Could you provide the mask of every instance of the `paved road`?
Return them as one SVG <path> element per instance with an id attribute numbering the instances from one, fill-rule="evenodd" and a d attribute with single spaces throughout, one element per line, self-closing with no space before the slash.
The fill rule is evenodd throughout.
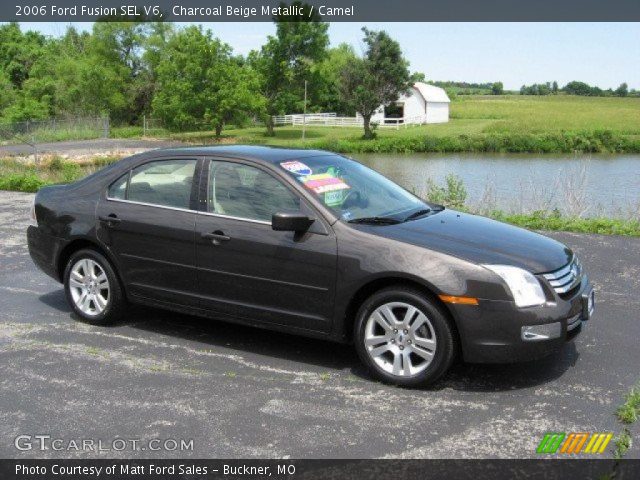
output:
<path id="1" fill-rule="evenodd" d="M 433 389 L 409 390 L 385 386 L 368 379 L 350 347 L 135 307 L 121 325 L 108 328 L 92 327 L 73 319 L 60 286 L 36 270 L 28 255 L 24 235 L 31 195 L 0 192 L 0 457 L 123 457 L 138 456 L 195 457 L 532 457 L 541 436 L 548 431 L 621 431 L 613 414 L 625 391 L 639 379 L 640 351 L 640 239 L 572 234 L 553 234 L 578 251 L 598 291 L 598 312 L 578 340 L 553 357 L 532 363 L 502 366 L 460 365 Z M 115 452 L 97 453 L 17 451 L 12 444 L 17 434 L 45 434 L 67 440 L 87 438 L 110 442 L 116 437 L 194 439 L 194 452 Z M 640 457 L 637 425 L 633 431 L 637 442 L 629 456 Z"/>
<path id="2" fill-rule="evenodd" d="M 181 142 L 165 140 L 116 139 L 94 139 L 92 140 L 82 140 L 42 143 L 37 145 L 39 154 L 47 153 L 52 154 L 76 156 L 100 153 L 122 151 L 140 151 L 158 148 L 173 147 L 182 145 Z M 17 144 L 13 145 L 0 145 L 0 156 L 12 156 L 31 155 L 35 152 L 31 146 L 24 144 Z"/>

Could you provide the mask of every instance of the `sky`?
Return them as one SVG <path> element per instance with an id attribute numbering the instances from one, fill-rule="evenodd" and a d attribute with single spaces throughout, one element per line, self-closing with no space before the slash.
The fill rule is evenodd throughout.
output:
<path id="1" fill-rule="evenodd" d="M 474 82 L 502 81 L 506 89 L 519 89 L 523 84 L 542 83 L 556 80 L 561 86 L 573 80 L 580 80 L 604 89 L 615 88 L 625 81 L 631 88 L 640 89 L 640 23 L 331 23 L 329 30 L 331 44 L 349 43 L 359 52 L 363 51 L 361 26 L 385 30 L 399 42 L 412 70 L 425 73 L 428 80 L 448 80 Z M 244 54 L 263 45 L 267 36 L 276 32 L 273 23 L 239 23 L 201 23 L 204 27 L 212 30 L 216 36 L 232 46 L 236 53 Z M 68 23 L 21 23 L 22 29 L 37 30 L 44 34 L 57 36 L 64 33 Z M 76 28 L 90 30 L 92 23 L 75 23 Z"/>

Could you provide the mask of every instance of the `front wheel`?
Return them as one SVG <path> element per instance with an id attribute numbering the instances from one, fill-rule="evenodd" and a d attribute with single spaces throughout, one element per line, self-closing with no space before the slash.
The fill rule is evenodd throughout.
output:
<path id="1" fill-rule="evenodd" d="M 384 289 L 376 293 L 363 303 L 357 315 L 355 329 L 355 345 L 360 358 L 378 378 L 388 383 L 406 386 L 426 385 L 437 380 L 449 369 L 455 357 L 456 347 L 456 337 L 450 322 L 440 306 L 431 301 L 420 291 L 408 288 L 394 287 Z"/>
<path id="2" fill-rule="evenodd" d="M 109 261 L 101 254 L 94 250 L 88 249 L 83 249 L 71 255 L 66 267 L 64 275 L 64 284 L 67 300 L 77 315 L 89 323 L 100 325 L 106 325 L 114 322 L 121 316 L 125 303 L 124 296 L 118 279 Z"/>

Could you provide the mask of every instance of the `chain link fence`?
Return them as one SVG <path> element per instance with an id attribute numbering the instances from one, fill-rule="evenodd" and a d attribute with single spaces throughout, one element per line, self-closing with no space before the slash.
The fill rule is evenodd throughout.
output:
<path id="1" fill-rule="evenodd" d="M 0 144 L 19 144 L 23 143 L 31 145 L 55 141 L 108 138 L 110 131 L 109 117 L 74 117 L 54 118 L 43 120 L 30 120 L 12 123 L 0 123 Z"/>
<path id="2" fill-rule="evenodd" d="M 154 134 L 154 133 L 163 131 L 165 128 L 163 121 L 159 118 L 151 117 L 152 116 L 143 115 L 142 120 L 143 136 L 146 137 Z"/>

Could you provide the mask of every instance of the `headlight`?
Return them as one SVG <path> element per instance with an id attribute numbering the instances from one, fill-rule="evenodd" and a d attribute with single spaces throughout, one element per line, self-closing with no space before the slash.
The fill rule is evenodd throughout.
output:
<path id="1" fill-rule="evenodd" d="M 573 262 L 576 266 L 576 276 L 579 277 L 582 275 L 582 265 L 578 257 L 574 254 L 573 258 Z"/>
<path id="2" fill-rule="evenodd" d="M 523 269 L 511 266 L 503 265 L 484 265 L 484 267 L 492 271 L 502 278 L 509 288 L 513 297 L 517 307 L 526 307 L 545 304 L 546 299 L 544 293 L 540 284 L 533 274 Z"/>

